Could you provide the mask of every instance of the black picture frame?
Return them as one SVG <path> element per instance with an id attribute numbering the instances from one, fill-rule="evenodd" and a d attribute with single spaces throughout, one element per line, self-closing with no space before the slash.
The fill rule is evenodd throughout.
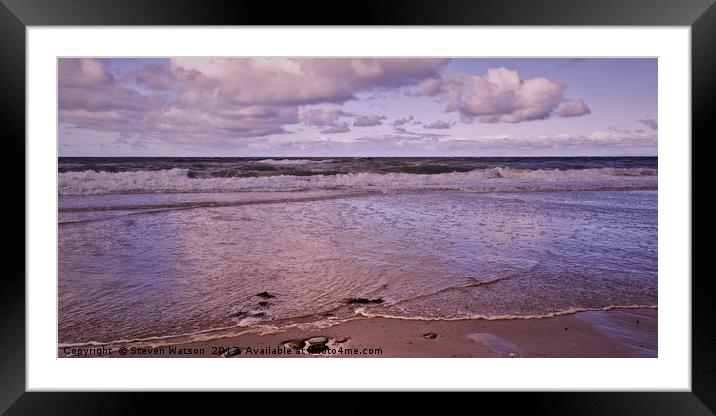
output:
<path id="1" fill-rule="evenodd" d="M 322 1 L 291 2 L 158 0 L 0 0 L 0 132 L 7 151 L 5 176 L 7 232 L 4 261 L 9 267 L 3 276 L 0 294 L 0 413 L 11 415 L 42 414 L 125 414 L 143 407 L 148 395 L 140 393 L 44 393 L 25 391 L 25 221 L 18 220 L 25 217 L 25 32 L 26 26 L 120 25 L 442 25 L 687 26 L 691 27 L 692 69 L 692 137 L 707 138 L 716 108 L 716 7 L 713 0 L 672 1 L 668 0 L 420 0 L 362 1 L 353 5 Z M 500 393 L 480 395 L 480 407 L 498 404 L 503 408 L 521 407 L 533 412 L 555 414 L 639 414 L 710 415 L 716 408 L 715 307 L 709 288 L 710 273 L 692 278 L 692 390 L 687 392 L 523 393 L 515 400 Z M 173 394 L 171 399 L 161 398 L 170 411 L 179 409 L 196 396 Z M 692 168 L 692 179 L 706 177 L 705 168 Z M 212 399 L 204 411 L 221 405 L 221 401 Z M 359 407 L 359 402 L 347 401 L 347 407 Z M 694 246 L 691 253 L 705 250 L 704 246 Z M 431 404 L 423 402 L 421 408 L 430 411 Z M 444 402 L 438 410 L 446 411 Z"/>

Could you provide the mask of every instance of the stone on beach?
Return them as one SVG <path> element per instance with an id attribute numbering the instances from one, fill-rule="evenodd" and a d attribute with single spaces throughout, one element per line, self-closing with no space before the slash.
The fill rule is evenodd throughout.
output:
<path id="1" fill-rule="evenodd" d="M 434 339 L 438 337 L 438 335 L 436 333 L 430 332 L 428 333 L 423 334 L 423 338 L 424 337 L 427 339 Z"/>
<path id="2" fill-rule="evenodd" d="M 240 348 L 236 347 L 230 347 L 222 354 L 224 358 L 225 357 L 230 357 L 238 355 L 240 355 L 241 351 Z"/>
<path id="3" fill-rule="evenodd" d="M 328 338 L 323 336 L 318 336 L 320 337 L 313 337 L 307 340 L 308 343 L 313 345 L 316 344 L 325 344 L 328 342 Z"/>
<path id="4" fill-rule="evenodd" d="M 285 341 L 283 344 L 294 350 L 302 349 L 306 344 L 304 340 L 300 339 L 291 339 L 293 340 Z"/>
<path id="5" fill-rule="evenodd" d="M 306 351 L 311 354 L 316 354 L 321 353 L 328 350 L 328 346 L 327 345 L 318 343 L 320 344 L 312 344 L 308 346 Z"/>

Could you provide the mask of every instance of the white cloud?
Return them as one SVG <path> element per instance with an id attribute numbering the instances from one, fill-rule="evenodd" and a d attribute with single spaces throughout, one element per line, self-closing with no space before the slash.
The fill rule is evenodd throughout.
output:
<path id="1" fill-rule="evenodd" d="M 588 114 L 589 110 L 584 100 L 570 101 L 564 96 L 566 86 L 541 77 L 533 78 L 525 80 L 521 79 L 518 72 L 504 67 L 499 68 L 489 68 L 485 75 L 459 75 L 443 79 L 432 78 L 424 80 L 421 86 L 423 94 L 437 97 L 446 104 L 446 112 L 458 112 L 464 122 L 471 123 L 476 119 L 484 123 L 517 123 L 526 121 L 546 119 L 559 114 L 558 109 L 562 106 L 562 118 Z"/>
<path id="2" fill-rule="evenodd" d="M 564 102 L 561 106 L 557 111 L 557 116 L 565 118 L 568 117 L 576 117 L 586 115 L 591 113 L 591 109 L 587 105 L 582 99 L 581 99 Z"/>
<path id="3" fill-rule="evenodd" d="M 164 63 L 148 62 L 115 79 L 108 69 L 111 59 L 59 59 L 59 122 L 75 127 L 104 132 L 116 132 L 123 135 L 138 135 L 149 140 L 157 139 L 165 142 L 215 144 L 221 147 L 227 140 L 286 133 L 288 125 L 302 122 L 308 125 L 328 128 L 335 132 L 347 130 L 339 119 L 349 115 L 332 104 L 318 109 L 305 107 L 353 100 L 357 94 L 419 84 L 423 79 L 436 76 L 450 60 L 417 58 L 395 59 L 347 59 L 203 58 L 175 58 Z M 358 120 L 356 125 L 379 125 L 383 117 L 372 116 Z"/>
<path id="4" fill-rule="evenodd" d="M 171 68 L 177 77 L 190 87 L 183 95 L 183 99 L 189 102 L 200 100 L 216 100 L 238 104 L 313 104 L 323 102 L 339 103 L 352 99 L 358 93 L 380 88 L 389 88 L 415 84 L 426 78 L 433 77 L 448 63 L 449 59 L 376 59 L 370 58 L 340 59 L 307 59 L 291 58 L 237 59 L 178 58 L 171 60 Z"/>

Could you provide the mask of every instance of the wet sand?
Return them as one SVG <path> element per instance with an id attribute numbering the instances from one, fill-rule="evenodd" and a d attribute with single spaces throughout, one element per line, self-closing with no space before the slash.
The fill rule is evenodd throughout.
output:
<path id="1" fill-rule="evenodd" d="M 582 312 L 574 314 L 541 319 L 430 321 L 381 318 L 363 318 L 337 324 L 328 328 L 305 330 L 294 328 L 266 335 L 248 334 L 205 341 L 191 342 L 154 349 L 148 343 L 113 345 L 111 353 L 104 352 L 103 357 L 145 358 L 160 357 L 192 357 L 245 358 L 278 357 L 290 358 L 343 357 L 422 357 L 427 358 L 450 357 L 544 357 L 560 358 L 579 357 L 589 358 L 602 357 L 657 357 L 657 309 L 618 309 L 606 311 Z M 61 357 L 73 356 L 61 348 L 57 354 Z M 87 350 L 82 353 L 87 356 L 97 357 L 98 353 Z M 121 347 L 127 348 L 124 355 L 120 354 Z M 302 348 L 298 351 L 290 346 Z M 74 356 L 82 356 L 76 351 Z"/>

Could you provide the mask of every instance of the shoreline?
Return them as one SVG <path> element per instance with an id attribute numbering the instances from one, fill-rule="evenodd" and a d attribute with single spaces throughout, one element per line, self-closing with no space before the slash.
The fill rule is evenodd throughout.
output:
<path id="1" fill-rule="evenodd" d="M 104 358 L 226 358 L 398 358 L 491 357 L 612 358 L 658 357 L 658 308 L 635 308 L 583 312 L 546 318 L 501 320 L 416 320 L 376 317 L 357 318 L 325 328 L 304 329 L 290 328 L 265 335 L 250 333 L 202 341 L 191 341 L 169 346 L 152 346 L 150 342 L 117 344 L 106 347 L 97 346 L 77 347 L 58 348 L 58 358 L 92 358 L 100 356 Z M 126 353 L 121 355 L 120 348 L 126 348 Z M 72 348 L 76 348 L 76 355 L 72 356 Z"/>

